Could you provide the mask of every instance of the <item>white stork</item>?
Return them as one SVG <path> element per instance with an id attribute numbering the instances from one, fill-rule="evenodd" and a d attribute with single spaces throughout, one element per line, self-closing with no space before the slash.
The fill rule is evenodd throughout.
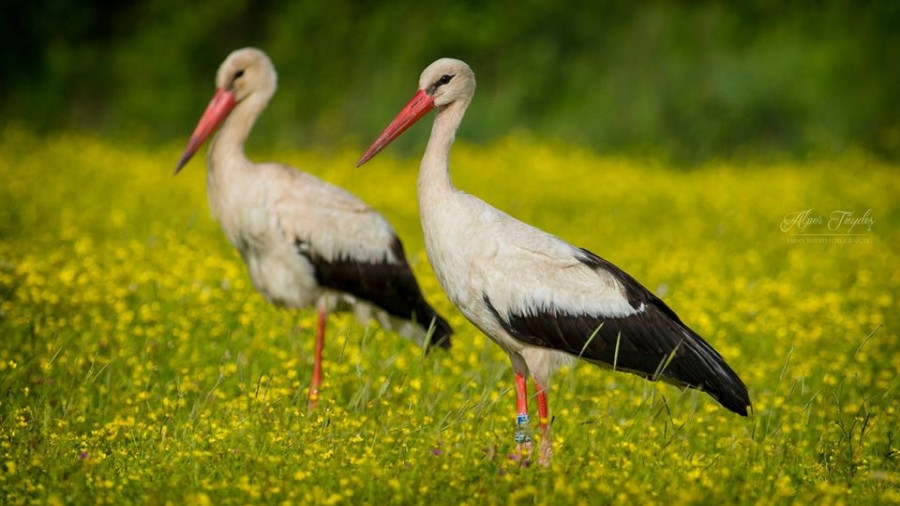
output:
<path id="1" fill-rule="evenodd" d="M 210 206 L 229 239 L 246 263 L 255 288 L 273 304 L 290 308 L 316 307 L 318 315 L 314 369 L 308 396 L 309 407 L 315 406 L 321 381 L 321 362 L 327 311 L 353 307 L 361 319 L 373 315 L 386 327 L 394 327 L 423 346 L 434 345 L 449 347 L 452 328 L 426 302 L 407 262 L 402 245 L 391 226 L 383 217 L 347 191 L 286 165 L 275 163 L 253 163 L 244 155 L 244 143 L 254 123 L 276 90 L 277 76 L 270 59 L 259 49 L 245 48 L 232 52 L 219 67 L 216 80 L 217 91 L 198 124 L 175 170 L 176 175 L 220 123 L 225 122 L 212 142 L 207 159 L 207 187 Z M 423 342 L 433 325 L 430 344 Z"/>
<path id="2" fill-rule="evenodd" d="M 705 391 L 730 411 L 746 416 L 751 403 L 744 383 L 709 344 L 682 322 L 667 305 L 622 270 L 586 249 L 575 247 L 554 236 L 522 222 L 453 186 L 449 174 L 449 154 L 456 132 L 476 89 L 474 74 L 465 62 L 444 58 L 428 66 L 421 75 L 417 93 L 363 155 L 356 166 L 365 163 L 432 108 L 438 109 L 418 175 L 418 198 L 428 257 L 441 284 L 451 300 L 473 324 L 508 352 L 516 377 L 518 417 L 516 434 L 517 452 L 524 457 L 532 451 L 527 406 L 526 377 L 530 373 L 536 385 L 541 434 L 539 462 L 548 466 L 553 453 L 546 393 L 551 375 L 557 368 L 578 358 L 602 366 Z"/>

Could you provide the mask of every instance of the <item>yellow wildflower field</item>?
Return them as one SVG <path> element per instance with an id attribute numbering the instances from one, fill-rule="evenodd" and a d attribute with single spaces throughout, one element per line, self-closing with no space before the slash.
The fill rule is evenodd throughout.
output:
<path id="1" fill-rule="evenodd" d="M 182 146 L 147 147 L 76 134 L 43 137 L 7 126 L 0 148 L 0 504 L 101 503 L 529 504 L 900 503 L 900 316 L 900 168 L 852 152 L 834 159 L 711 162 L 692 169 L 673 167 L 661 160 L 611 157 L 553 142 L 518 136 L 484 146 L 457 144 L 452 161 L 454 182 L 498 207 L 614 262 L 659 295 L 724 356 L 748 384 L 755 411 L 748 419 L 735 416 L 704 395 L 581 364 L 558 373 L 550 391 L 556 450 L 552 468 L 520 467 L 511 459 L 515 410 L 512 372 L 503 353 L 463 319 L 440 292 L 424 254 L 414 195 L 417 159 L 383 155 L 364 169 L 353 169 L 358 151 L 266 153 L 253 158 L 286 161 L 355 192 L 396 226 L 427 296 L 457 329 L 453 349 L 427 354 L 399 336 L 343 315 L 330 318 L 325 353 L 325 380 L 318 411 L 307 413 L 305 396 L 313 355 L 314 312 L 277 310 L 254 292 L 239 256 L 209 216 L 205 193 L 205 166 L 197 159 L 176 178 L 170 176 Z"/>

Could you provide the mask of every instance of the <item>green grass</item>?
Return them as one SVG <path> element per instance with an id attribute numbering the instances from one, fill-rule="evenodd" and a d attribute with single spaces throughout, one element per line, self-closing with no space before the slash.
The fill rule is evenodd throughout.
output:
<path id="1" fill-rule="evenodd" d="M 414 196 L 417 161 L 384 155 L 361 171 L 352 168 L 358 153 L 274 153 L 270 156 L 303 167 L 362 196 L 396 225 L 427 295 L 458 330 L 453 350 L 428 355 L 398 336 L 340 315 L 329 320 L 324 387 L 318 412 L 305 412 L 305 388 L 311 374 L 314 313 L 276 310 L 253 291 L 241 262 L 208 214 L 200 159 L 175 178 L 170 175 L 182 145 L 156 151 L 79 135 L 40 138 L 16 129 L 5 129 L 0 148 L 0 503 L 238 503 L 257 502 L 487 504 L 646 503 L 887 503 L 900 501 L 898 414 L 900 407 L 898 324 L 900 185 L 897 170 L 857 154 L 838 159 L 756 164 L 724 160 L 685 172 L 653 160 L 608 158 L 558 144 L 517 137 L 486 146 L 458 145 L 453 160 L 455 183 L 499 207 L 617 263 L 657 293 L 727 358 L 749 385 L 756 413 L 746 419 L 730 414 L 705 395 L 582 364 L 560 372 L 549 392 L 556 447 L 552 469 L 520 468 L 506 457 L 513 447 L 515 405 L 511 370 L 503 353 L 465 321 L 440 292 L 423 252 Z M 871 209 L 874 222 L 854 243 L 797 244 L 780 227 L 786 215 L 807 209 L 817 214 Z"/>

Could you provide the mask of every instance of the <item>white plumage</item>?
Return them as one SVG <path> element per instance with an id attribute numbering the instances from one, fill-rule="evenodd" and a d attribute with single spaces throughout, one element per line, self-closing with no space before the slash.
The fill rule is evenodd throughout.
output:
<path id="1" fill-rule="evenodd" d="M 360 159 L 358 166 L 366 162 L 433 107 L 438 111 L 419 171 L 418 190 L 420 213 L 428 256 L 442 287 L 467 318 L 508 353 L 517 377 L 518 403 L 517 438 L 520 453 L 531 451 L 524 377 L 530 374 L 536 382 L 542 435 L 540 456 L 542 464 L 548 464 L 552 453 L 546 393 L 552 373 L 561 365 L 580 357 L 599 365 L 611 366 L 652 379 L 662 379 L 679 385 L 703 389 L 732 411 L 745 415 L 750 402 L 744 384 L 717 353 L 689 328 L 666 305 L 627 274 L 596 255 L 520 221 L 453 187 L 449 174 L 449 153 L 457 130 L 475 91 L 475 78 L 470 68 L 462 61 L 446 58 L 435 61 L 421 75 L 417 93 Z"/>
<path id="2" fill-rule="evenodd" d="M 257 49 L 247 48 L 232 53 L 219 68 L 216 82 L 218 91 L 200 121 L 176 169 L 177 174 L 210 134 L 224 121 L 209 150 L 207 184 L 210 207 L 231 242 L 246 262 L 254 287 L 272 303 L 289 308 L 317 307 L 319 312 L 315 366 L 309 404 L 314 405 L 320 380 L 321 352 L 326 311 L 352 306 L 361 318 L 375 317 L 382 325 L 394 327 L 423 344 L 427 329 L 434 324 L 432 342 L 447 347 L 451 331 L 447 324 L 425 301 L 408 265 L 400 242 L 390 224 L 379 214 L 347 191 L 283 164 L 250 162 L 244 154 L 243 145 L 255 121 L 275 92 L 277 79 L 274 68 L 266 55 Z"/>
<path id="3" fill-rule="evenodd" d="M 215 141 L 209 158 L 208 191 L 210 205 L 229 239 L 247 263 L 255 288 L 273 303 L 292 308 L 305 308 L 315 304 L 327 288 L 316 283 L 314 266 L 306 254 L 313 253 L 326 262 L 334 262 L 342 259 L 375 264 L 398 264 L 402 261 L 389 249 L 395 234 L 388 222 L 356 197 L 342 189 L 285 165 L 272 163 L 258 164 L 248 171 L 243 168 L 252 164 L 236 158 L 217 159 Z M 227 119 L 222 130 L 229 127 Z"/>

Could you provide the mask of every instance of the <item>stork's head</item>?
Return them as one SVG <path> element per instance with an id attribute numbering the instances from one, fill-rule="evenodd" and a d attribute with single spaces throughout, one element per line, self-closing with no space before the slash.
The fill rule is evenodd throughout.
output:
<path id="1" fill-rule="evenodd" d="M 265 53 L 258 49 L 249 47 L 233 51 L 220 66 L 217 73 L 216 82 L 217 89 L 225 90 L 233 94 L 234 101 L 238 103 L 252 96 L 258 100 L 269 100 L 277 88 L 277 75 L 271 61 Z"/>
<path id="2" fill-rule="evenodd" d="M 441 108 L 458 101 L 464 102 L 467 106 L 475 92 L 475 77 L 470 67 L 463 61 L 450 58 L 441 58 L 428 66 L 422 73 L 419 80 L 419 90 L 431 97 L 436 107 Z"/>
<path id="3" fill-rule="evenodd" d="M 197 125 L 183 154 L 175 170 L 176 175 L 206 140 L 225 119 L 238 103 L 249 101 L 255 102 L 258 108 L 262 109 L 277 89 L 277 74 L 268 56 L 260 50 L 253 48 L 244 48 L 232 52 L 220 66 L 217 73 L 216 82 L 217 91 Z"/>
<path id="4" fill-rule="evenodd" d="M 357 162 L 357 168 L 374 156 L 433 108 L 437 107 L 439 111 L 459 104 L 463 109 L 468 106 L 474 94 L 476 85 L 473 71 L 464 61 L 450 58 L 443 58 L 434 62 L 425 69 L 420 76 L 418 91 Z"/>

